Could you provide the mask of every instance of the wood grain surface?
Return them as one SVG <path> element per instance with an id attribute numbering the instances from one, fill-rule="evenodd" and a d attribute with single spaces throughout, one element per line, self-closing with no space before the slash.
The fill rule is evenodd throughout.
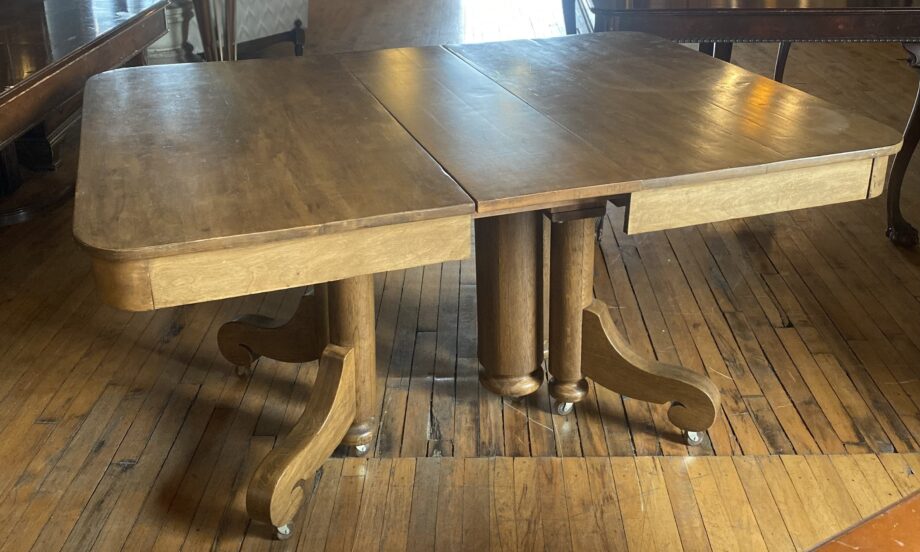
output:
<path id="1" fill-rule="evenodd" d="M 635 33 L 599 33 L 550 39 L 447 47 L 524 103 L 505 98 L 502 104 L 480 105 L 463 125 L 451 126 L 453 132 L 432 142 L 429 150 L 449 172 L 463 171 L 458 180 L 476 201 L 478 214 L 558 204 L 651 188 L 709 182 L 860 159 L 890 156 L 900 148 L 900 133 L 866 117 L 734 66 L 700 55 L 667 41 Z M 429 49 L 376 54 L 371 72 L 355 72 L 420 142 L 436 132 L 431 121 L 407 116 L 401 96 L 372 77 L 392 65 L 407 82 L 431 78 L 450 84 L 460 69 L 427 69 L 434 59 L 444 57 Z M 509 162 L 507 170 L 495 171 L 493 152 L 516 151 L 541 164 L 541 158 L 555 161 L 566 179 L 546 179 L 536 170 L 531 178 L 513 178 L 516 169 Z M 448 112 L 461 111 L 452 104 L 463 101 L 451 95 L 428 93 L 416 99 L 433 112 L 448 104 Z M 527 124 L 533 110 L 547 116 L 557 128 Z M 582 143 L 580 155 L 571 156 L 559 143 Z M 493 131 L 494 141 L 479 139 L 491 125 L 508 134 Z M 512 181 L 504 185 L 493 183 L 496 171 Z M 492 96 L 494 84 L 482 83 L 482 96 Z M 517 134 L 532 137 L 522 143 Z M 471 156 L 470 148 L 479 148 L 477 156 Z"/>
<path id="2" fill-rule="evenodd" d="M 323 55 L 303 58 L 218 64 L 189 64 L 126 69 L 100 75 L 88 84 L 85 95 L 83 138 L 75 206 L 75 235 L 94 255 L 111 258 L 143 258 L 251 245 L 375 226 L 470 213 L 473 205 L 464 193 L 335 59 Z"/>

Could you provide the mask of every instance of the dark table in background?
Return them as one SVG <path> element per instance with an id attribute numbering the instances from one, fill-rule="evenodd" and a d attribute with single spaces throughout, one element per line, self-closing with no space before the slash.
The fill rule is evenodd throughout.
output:
<path id="1" fill-rule="evenodd" d="M 780 42 L 774 77 L 781 82 L 791 42 L 900 42 L 908 50 L 910 66 L 920 70 L 920 0 L 744 0 L 732 2 L 723 0 L 594 0 L 595 31 L 637 31 L 658 35 L 675 41 L 700 43 L 700 49 L 726 61 L 730 60 L 733 42 Z M 901 187 L 907 167 L 920 139 L 920 92 L 919 90 L 905 132 L 904 147 L 893 163 L 888 182 L 888 237 L 899 245 L 914 246 L 918 241 L 917 230 L 903 219 L 900 208 Z M 568 33 L 574 32 L 575 0 L 562 0 Z"/>
<path id="2" fill-rule="evenodd" d="M 23 186 L 24 174 L 36 175 L 55 169 L 60 162 L 58 148 L 67 130 L 78 121 L 82 90 L 87 79 L 95 74 L 127 64 L 143 63 L 143 50 L 166 32 L 165 11 L 167 0 L 3 0 L 0 12 L 0 225 L 26 220 L 47 204 L 68 197 L 73 183 L 68 179 L 50 178 L 48 187 L 34 181 Z"/>

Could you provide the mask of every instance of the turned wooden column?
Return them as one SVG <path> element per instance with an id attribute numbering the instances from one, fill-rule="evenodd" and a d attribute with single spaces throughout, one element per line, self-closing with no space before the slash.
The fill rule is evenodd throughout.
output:
<path id="1" fill-rule="evenodd" d="M 367 445 L 372 441 L 376 424 L 376 359 L 375 342 L 374 283 L 371 274 L 328 283 L 329 343 L 343 347 L 354 349 L 355 361 L 355 390 L 356 398 L 355 419 L 342 441 L 343 445 L 352 446 Z"/>
<path id="2" fill-rule="evenodd" d="M 541 306 L 542 300 L 538 292 L 542 271 L 542 215 L 536 211 L 478 219 L 475 224 L 478 328 L 478 352 L 481 365 L 480 381 L 487 389 L 501 395 L 519 397 L 535 392 L 542 385 L 543 373 L 541 366 L 543 356 Z"/>
<path id="3" fill-rule="evenodd" d="M 587 391 L 587 383 L 582 374 L 581 365 L 582 331 L 583 310 L 589 306 L 593 299 L 593 272 L 595 233 L 596 222 L 594 218 L 583 218 L 553 223 L 551 233 L 549 355 L 548 367 L 551 377 L 549 388 L 551 396 L 559 403 L 575 403 L 580 401 Z"/>

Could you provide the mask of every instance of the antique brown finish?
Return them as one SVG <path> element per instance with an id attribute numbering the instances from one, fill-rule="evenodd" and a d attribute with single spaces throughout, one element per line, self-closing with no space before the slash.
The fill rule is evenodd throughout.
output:
<path id="1" fill-rule="evenodd" d="M 301 60 L 159 67 L 117 71 L 92 80 L 86 92 L 86 121 L 75 212 L 74 234 L 90 253 L 101 297 L 122 308 L 142 310 L 329 281 L 327 293 L 303 301 L 291 320 L 279 326 L 266 317 L 246 318 L 229 323 L 217 333 L 220 350 L 245 371 L 259 356 L 298 362 L 312 361 L 323 351 L 313 396 L 301 419 L 257 468 L 246 497 L 250 516 L 275 525 L 279 536 L 290 536 L 290 522 L 304 498 L 304 483 L 340 442 L 366 451 L 376 430 L 376 378 L 373 273 L 463 258 L 469 255 L 472 201 L 334 58 L 319 56 Z M 271 87 L 277 100 L 266 104 L 255 100 Z M 276 84 L 283 80 L 292 84 L 279 93 Z M 158 100 L 170 97 L 167 110 Z M 120 125 L 105 124 L 118 116 Z"/>
<path id="2" fill-rule="evenodd" d="M 308 58 L 248 61 L 231 64 L 188 64 L 126 69 L 91 79 L 85 94 L 83 141 L 94 145 L 80 152 L 79 182 L 93 183 L 77 187 L 75 236 L 99 258 L 139 259 L 270 243 L 377 226 L 428 220 L 469 213 L 473 209 L 467 196 L 333 57 L 313 56 Z M 153 98 L 170 96 L 169 106 L 139 98 Z M 149 208 L 156 208 L 166 219 L 150 218 Z M 139 148 L 157 155 L 135 156 Z M 222 121 L 220 131 L 214 130 L 213 121 Z M 116 129 L 108 122 L 117 118 L 121 121 Z M 270 92 L 273 102 L 261 101 Z M 303 140 L 305 132 L 315 139 Z"/>
<path id="3" fill-rule="evenodd" d="M 202 68 L 124 70 L 94 81 L 88 90 L 86 132 L 96 138 L 83 153 L 74 227 L 76 235 L 92 255 L 104 298 L 145 309 L 328 281 L 329 346 L 355 349 L 321 362 L 322 394 L 258 472 L 249 490 L 251 515 L 275 525 L 282 536 L 303 498 L 302 484 L 335 442 L 368 449 L 380 407 L 375 392 L 373 273 L 460 258 L 468 254 L 471 203 L 453 179 L 476 201 L 480 381 L 501 395 L 520 396 L 536 391 L 543 379 L 542 245 L 543 213 L 549 210 L 559 226 L 552 243 L 550 316 L 559 309 L 560 320 L 550 324 L 550 352 L 560 347 L 554 394 L 561 400 L 584 398 L 584 374 L 600 385 L 637 398 L 670 404 L 669 419 L 682 430 L 701 431 L 712 425 L 719 409 L 719 390 L 701 374 L 643 358 L 625 343 L 601 300 L 591 301 L 593 218 L 606 199 L 631 193 L 666 199 L 630 205 L 631 216 L 668 219 L 667 228 L 722 220 L 751 211 L 712 211 L 696 199 L 685 206 L 698 217 L 673 217 L 668 192 L 692 191 L 700 197 L 722 186 L 749 188 L 754 196 L 775 184 L 791 199 L 767 205 L 766 213 L 814 203 L 811 186 L 782 187 L 784 182 L 809 182 L 813 172 L 830 171 L 850 196 L 824 194 L 824 202 L 865 198 L 880 187 L 872 169 L 898 150 L 900 136 L 890 129 L 734 67 L 720 64 L 661 39 L 626 33 L 541 41 L 411 50 L 261 63 L 209 64 Z M 182 117 L 154 102 L 115 131 L 98 123 L 127 99 L 165 85 L 166 77 L 186 79 L 197 111 Z M 288 327 L 273 335 L 237 322 L 224 331 L 227 352 L 253 338 L 247 355 L 236 355 L 248 364 Z M 285 81 L 275 105 L 259 107 L 253 94 Z M 681 63 L 646 71 L 644 61 L 663 51 Z M 591 54 L 617 61 L 583 79 Z M 615 99 L 619 109 L 589 114 L 581 106 L 605 105 L 601 99 Z M 172 151 L 166 170 L 150 176 L 161 152 Z M 163 180 L 189 196 L 180 201 L 156 185 Z M 216 127 L 232 140 L 202 140 L 199 135 Z M 214 158 L 216 164 L 203 170 L 189 159 Z M 633 151 L 622 151 L 621 135 L 632 136 Z M 182 124 L 177 135 L 159 130 Z M 112 154 L 131 161 L 113 164 Z M 142 148 L 153 156 L 130 155 Z M 150 212 L 158 212 L 157 233 Z"/>
<path id="4" fill-rule="evenodd" d="M 126 252 L 114 250 L 94 251 L 93 270 L 99 282 L 99 292 L 106 302 L 125 310 L 140 311 L 326 282 L 366 274 L 464 258 L 470 254 L 471 221 L 468 214 L 305 237 L 246 245 L 224 249 L 163 256 L 149 259 L 108 259 L 106 255 L 118 256 Z M 252 236 L 226 236 L 229 241 L 245 240 Z M 349 258 L 342 257 L 343 251 L 349 251 Z"/>
<path id="5" fill-rule="evenodd" d="M 477 310 L 479 327 L 478 356 L 481 365 L 480 382 L 488 389 L 500 395 L 517 397 L 527 395 L 537 390 L 543 382 L 543 347 L 541 315 L 542 301 L 537 292 L 538 282 L 542 276 L 542 256 L 541 252 L 542 220 L 538 212 L 526 212 L 507 216 L 483 218 L 476 220 L 476 254 Z"/>
<path id="6" fill-rule="evenodd" d="M 560 131 L 575 135 L 593 148 L 590 153 L 610 160 L 601 186 L 578 186 L 562 197 L 579 200 L 613 195 L 620 192 L 717 181 L 723 178 L 755 177 L 766 173 L 893 155 L 900 146 L 900 134 L 863 116 L 842 112 L 828 103 L 739 68 L 713 60 L 667 41 L 633 33 L 601 33 L 564 38 L 448 47 L 534 109 L 552 120 Z M 546 193 L 535 184 L 522 183 L 517 190 L 523 195 Z M 466 190 L 478 200 L 480 182 L 459 180 Z M 434 150 L 433 154 L 451 171 L 451 164 Z M 547 78 L 563 70 L 567 78 Z M 522 68 L 519 60 L 528 59 L 528 65 Z M 653 66 L 644 61 L 649 59 L 658 60 Z"/>
<path id="7" fill-rule="evenodd" d="M 595 299 L 583 312 L 582 372 L 598 384 L 632 398 L 659 404 L 669 403 L 668 416 L 671 422 L 678 427 L 690 431 L 705 431 L 712 425 L 719 410 L 719 391 L 707 377 L 677 366 L 669 365 L 645 359 L 632 350 L 616 328 L 609 314 L 607 305 Z"/>
<path id="8" fill-rule="evenodd" d="M 302 416 L 286 437 L 271 450 L 255 471 L 247 492 L 247 510 L 254 519 L 279 527 L 289 524 L 307 496 L 306 482 L 338 445 L 354 419 L 355 413 L 355 349 L 329 344 L 323 353 L 314 390 Z"/>
<path id="9" fill-rule="evenodd" d="M 352 446 L 368 445 L 372 440 L 376 425 L 376 415 L 375 410 L 377 402 L 375 334 L 374 325 L 374 284 L 372 275 L 363 275 L 329 284 L 329 335 L 331 343 L 345 347 L 350 347 L 354 349 L 356 403 L 354 420 L 341 442 L 345 445 Z"/>
<path id="10" fill-rule="evenodd" d="M 561 403 L 578 403 L 587 391 L 587 383 L 581 374 L 582 324 L 582 312 L 593 300 L 593 275 L 596 219 L 591 217 L 552 223 L 551 234 L 549 344 L 551 355 L 547 364 L 550 376 L 549 391 L 552 397 Z"/>
<path id="11" fill-rule="evenodd" d="M 632 33 L 601 33 L 563 38 L 447 47 L 467 64 L 436 48 L 402 49 L 339 55 L 343 62 L 476 201 L 478 217 L 560 206 L 653 188 L 759 175 L 773 171 L 893 155 L 900 145 L 900 134 L 862 116 L 841 113 L 831 104 L 730 65 L 720 63 L 663 40 Z M 466 95 L 467 101 L 448 101 L 449 93 Z M 789 133 L 779 133 L 770 118 L 782 123 Z M 643 64 L 646 59 L 660 60 L 654 65 Z"/>
<path id="12" fill-rule="evenodd" d="M 914 52 L 920 39 L 920 4 L 910 0 L 846 0 L 762 2 L 731 3 L 720 0 L 710 0 L 691 3 L 668 0 L 641 2 L 627 2 L 623 0 L 595 0 L 595 31 L 642 31 L 682 42 L 703 42 L 729 45 L 733 42 L 780 42 L 773 78 L 782 81 L 791 42 L 901 42 L 908 51 L 910 66 L 917 68 Z M 900 206 L 901 189 L 904 173 L 916 148 L 916 137 L 920 135 L 920 97 L 919 91 L 905 131 L 905 148 L 897 155 L 889 181 L 887 236 L 898 245 L 912 246 L 918 243 L 918 233 L 902 216 Z M 574 0 L 563 0 L 564 4 Z"/>
<path id="13" fill-rule="evenodd" d="M 477 267 L 480 379 L 488 388 L 515 397 L 528 389 L 506 383 L 508 377 L 528 378 L 532 349 L 539 360 L 543 318 L 534 314 L 541 284 L 529 276 L 538 275 L 539 225 L 522 226 L 519 212 L 546 209 L 577 212 L 613 195 L 631 194 L 625 227 L 631 233 L 677 227 L 868 197 L 879 190 L 873 166 L 883 167 L 900 146 L 899 134 L 866 118 L 845 114 L 814 98 L 659 39 L 631 33 L 611 33 L 556 39 L 447 47 L 478 74 L 434 48 L 393 50 L 341 56 L 345 64 L 477 202 Z M 623 393 L 675 404 L 669 417 L 683 429 L 696 432 L 712 423 L 719 406 L 718 390 L 703 376 L 653 362 L 639 361 L 610 324 L 592 321 L 592 332 L 578 342 L 593 355 L 590 370 L 600 384 Z M 590 275 L 584 226 L 575 240 L 553 239 L 550 289 L 566 289 L 550 295 L 550 370 L 559 381 L 551 392 L 561 403 L 576 402 L 586 392 L 577 353 L 565 341 L 580 338 L 585 285 L 568 283 L 565 275 Z M 524 259 L 524 276 L 501 273 L 503 265 L 512 266 Z M 476 91 L 461 101 L 451 101 L 464 90 Z M 672 386 L 662 385 L 662 375 L 673 376 Z M 726 204 L 719 197 L 727 193 L 734 199 Z M 664 60 L 650 67 L 648 59 Z"/>
<path id="14" fill-rule="evenodd" d="M 879 174 L 884 175 L 888 163 L 886 159 L 865 159 L 825 166 L 774 172 L 752 177 L 730 178 L 685 186 L 673 186 L 644 190 L 631 194 L 627 230 L 631 233 L 654 231 L 705 223 L 723 219 L 731 219 L 844 202 L 861 200 L 878 196 L 884 187 L 878 184 Z M 688 209 L 687 205 L 695 205 L 694 209 Z"/>
<path id="15" fill-rule="evenodd" d="M 221 326 L 217 338 L 222 356 L 238 367 L 242 376 L 249 373 L 254 362 L 262 356 L 285 362 L 306 362 L 319 359 L 323 350 L 329 342 L 328 309 L 326 284 L 316 284 L 302 298 L 294 315 L 286 322 L 279 324 L 272 318 L 260 315 L 248 314 Z"/>

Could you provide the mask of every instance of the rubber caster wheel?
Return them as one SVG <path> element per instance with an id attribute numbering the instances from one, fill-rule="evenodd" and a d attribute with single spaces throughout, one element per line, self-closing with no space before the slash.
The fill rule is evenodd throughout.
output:
<path id="1" fill-rule="evenodd" d="M 356 457 L 363 457 L 368 453 L 369 449 L 369 445 L 365 444 L 360 445 L 353 446 Z"/>
<path id="2" fill-rule="evenodd" d="M 247 378 L 252 374 L 253 370 L 251 363 L 250 365 L 236 365 L 236 373 L 238 377 L 243 378 Z"/>
<path id="3" fill-rule="evenodd" d="M 685 441 L 688 446 L 697 446 L 702 445 L 705 440 L 705 432 L 685 431 L 684 434 Z"/>
<path id="4" fill-rule="evenodd" d="M 574 403 L 569 402 L 565 402 L 553 401 L 553 409 L 556 414 L 563 416 L 567 416 L 573 411 L 574 407 Z"/>
<path id="5" fill-rule="evenodd" d="M 293 535 L 293 530 L 292 523 L 289 523 L 275 528 L 275 538 L 281 541 L 289 539 Z"/>

